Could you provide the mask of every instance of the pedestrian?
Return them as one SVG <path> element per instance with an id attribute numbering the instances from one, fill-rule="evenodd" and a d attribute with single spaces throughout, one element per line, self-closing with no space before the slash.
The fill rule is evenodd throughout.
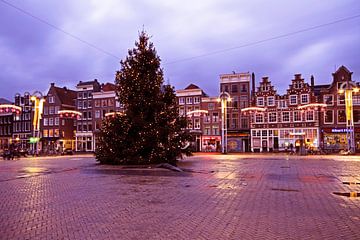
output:
<path id="1" fill-rule="evenodd" d="M 290 151 L 293 152 L 293 144 L 291 142 L 290 147 Z"/>

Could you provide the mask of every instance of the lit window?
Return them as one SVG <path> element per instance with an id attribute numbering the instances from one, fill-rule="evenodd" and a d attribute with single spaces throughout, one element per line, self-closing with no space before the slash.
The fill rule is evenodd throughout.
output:
<path id="1" fill-rule="evenodd" d="M 323 102 L 328 105 L 333 105 L 334 101 L 333 95 L 324 95 L 323 98 Z"/>
<path id="2" fill-rule="evenodd" d="M 345 110 L 338 110 L 337 114 L 338 112 L 338 123 L 346 123 L 346 117 Z"/>

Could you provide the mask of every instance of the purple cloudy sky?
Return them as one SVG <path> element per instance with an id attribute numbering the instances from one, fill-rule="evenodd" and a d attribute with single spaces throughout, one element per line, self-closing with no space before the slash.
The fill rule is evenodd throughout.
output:
<path id="1" fill-rule="evenodd" d="M 280 92 L 284 92 L 294 73 L 302 73 L 308 82 L 311 74 L 315 76 L 316 83 L 328 83 L 335 66 L 345 65 L 354 73 L 354 80 L 360 81 L 360 17 L 288 37 L 230 51 L 186 61 L 179 60 L 241 45 L 353 16 L 360 14 L 360 2 L 356 0 L 308 0 L 296 1 L 280 0 L 276 1 L 258 0 L 247 1 L 221 0 L 193 1 L 189 5 L 182 0 L 156 0 L 152 1 L 138 0 L 129 1 L 113 0 L 64 0 L 60 1 L 26 0 L 6 0 L 40 18 L 121 58 L 126 57 L 127 49 L 133 47 L 139 31 L 143 25 L 150 35 L 162 60 L 166 79 L 177 88 L 184 88 L 190 83 L 194 83 L 201 87 L 210 95 L 218 95 L 219 73 L 254 71 L 258 81 L 261 76 L 268 76 Z M 0 0 L 0 97 L 12 98 L 16 92 L 40 90 L 44 92 L 48 89 L 50 82 L 74 88 L 77 82 L 97 78 L 102 82 L 113 82 L 115 71 L 119 69 L 119 60 L 94 49 L 8 6 Z"/>

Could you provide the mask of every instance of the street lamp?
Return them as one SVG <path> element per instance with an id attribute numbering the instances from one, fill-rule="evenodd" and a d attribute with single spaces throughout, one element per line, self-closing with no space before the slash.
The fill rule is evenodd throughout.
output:
<path id="1" fill-rule="evenodd" d="M 35 91 L 32 95 L 30 99 L 30 100 L 34 102 L 34 108 L 33 127 L 33 136 L 34 137 L 30 138 L 30 143 L 33 143 L 33 153 L 37 155 L 38 153 L 38 144 L 40 137 L 40 121 L 42 117 L 43 109 L 43 107 L 45 100 L 43 97 L 42 93 L 38 91 Z"/>
<path id="2" fill-rule="evenodd" d="M 231 102 L 231 97 L 229 93 L 225 92 L 221 92 L 218 99 L 218 102 L 221 102 L 221 114 L 222 124 L 221 122 L 222 132 L 221 138 L 222 146 L 222 152 L 223 154 L 227 153 L 227 123 L 226 119 L 227 113 L 227 102 Z"/>
<path id="3" fill-rule="evenodd" d="M 359 89 L 355 82 L 348 80 L 347 81 L 341 84 L 338 91 L 339 94 L 345 94 L 346 122 L 346 135 L 348 148 L 348 152 L 350 153 L 354 153 L 355 151 L 355 142 L 354 131 L 353 110 L 353 93 L 358 93 Z"/>

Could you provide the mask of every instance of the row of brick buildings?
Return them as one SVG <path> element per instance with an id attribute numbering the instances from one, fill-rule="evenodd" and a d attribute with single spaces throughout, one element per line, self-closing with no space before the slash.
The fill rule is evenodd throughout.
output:
<path id="1" fill-rule="evenodd" d="M 226 123 L 228 140 L 226 149 L 230 152 L 244 152 L 251 151 L 256 152 L 281 151 L 301 146 L 335 152 L 347 148 L 345 98 L 344 94 L 339 94 L 340 85 L 352 80 L 352 72 L 342 65 L 333 75 L 332 83 L 325 85 L 315 85 L 314 76 L 310 77 L 310 83 L 306 82 L 300 74 L 295 74 L 285 94 L 278 94 L 268 77 L 263 77 L 256 88 L 254 73 L 236 73 L 220 75 L 220 81 L 219 92 L 226 92 L 231 96 L 231 101 L 227 103 Z M 189 128 L 193 135 L 193 147 L 199 151 L 219 151 L 221 144 L 221 106 L 217 96 L 209 97 L 202 89 L 191 83 L 186 89 L 177 91 L 179 106 L 179 113 L 189 118 Z M 360 151 L 360 95 L 353 93 L 353 114 L 356 150 Z"/>
<path id="2" fill-rule="evenodd" d="M 39 129 L 40 130 L 38 148 L 41 152 L 50 153 L 67 149 L 84 152 L 93 152 L 96 146 L 96 138 L 100 128 L 102 120 L 108 113 L 120 111 L 121 109 L 119 104 L 116 100 L 115 85 L 110 83 L 101 84 L 96 80 L 84 82 L 80 81 L 76 86 L 76 90 L 72 90 L 65 87 L 59 87 L 52 83 L 46 95 L 42 97 L 46 100 L 43 105 Z M 35 136 L 36 124 L 34 120 L 35 105 L 31 98 L 31 94 L 27 92 L 22 95 L 18 94 L 15 95 L 14 102 L 2 100 L 1 104 L 14 104 L 22 109 L 17 113 L 1 107 L 0 114 L 0 150 L 12 143 L 16 144 L 22 149 L 30 150 L 35 148 L 30 139 Z"/>
<path id="3" fill-rule="evenodd" d="M 346 130 L 345 101 L 343 94 L 337 93 L 342 82 L 352 81 L 352 74 L 346 67 L 342 66 L 334 73 L 332 82 L 327 85 L 315 85 L 315 80 L 311 76 L 310 83 L 306 82 L 300 74 L 295 74 L 285 94 L 278 94 L 268 77 L 263 77 L 256 87 L 255 74 L 245 73 L 220 74 L 219 93 L 227 92 L 232 100 L 227 103 L 226 125 L 227 129 L 227 151 L 232 152 L 249 152 L 280 151 L 297 147 L 300 143 L 310 147 L 336 151 L 347 148 Z M 92 81 L 79 82 L 74 90 L 63 87 L 59 87 L 52 83 L 46 95 L 39 124 L 39 149 L 45 153 L 65 149 L 70 149 L 83 152 L 92 152 L 96 147 L 96 141 L 102 120 L 108 113 L 122 111 L 121 107 L 116 97 L 114 84 L 109 83 L 101 84 L 96 79 Z M 185 88 L 176 91 L 179 108 L 179 114 L 187 117 L 189 121 L 188 128 L 193 136 L 192 145 L 196 151 L 220 151 L 222 126 L 221 105 L 217 96 L 210 97 L 200 88 L 193 83 Z M 28 140 L 35 136 L 34 103 L 31 99 L 32 93 L 15 94 L 14 103 L 0 98 L 0 105 L 13 104 L 21 108 L 18 113 L 4 108 L 0 108 L 0 150 L 14 141 L 23 149 L 30 149 L 34 147 Z M 354 115 L 356 149 L 360 150 L 360 96 L 354 93 L 353 100 L 353 117 Z"/>

